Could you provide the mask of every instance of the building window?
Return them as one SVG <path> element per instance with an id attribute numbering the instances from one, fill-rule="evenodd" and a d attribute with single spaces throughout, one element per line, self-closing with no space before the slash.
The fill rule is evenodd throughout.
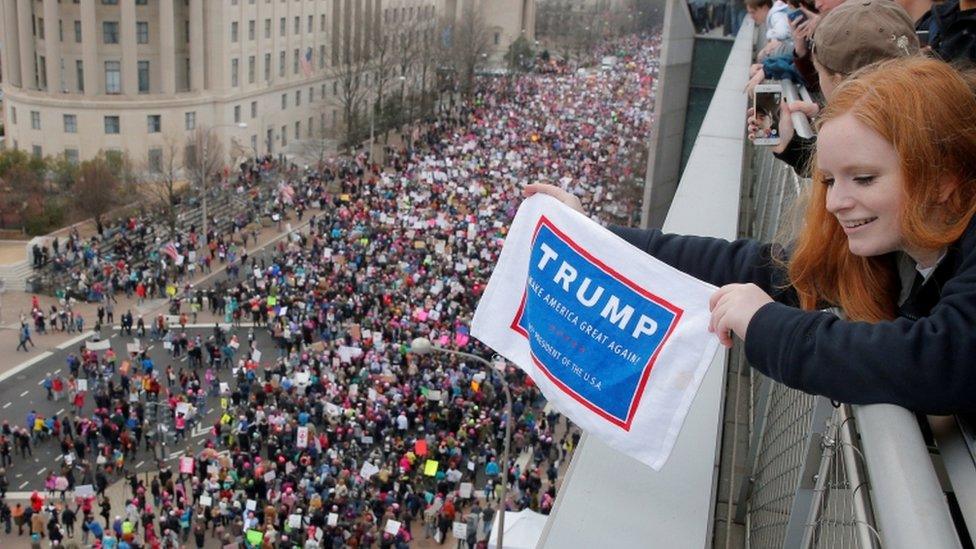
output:
<path id="1" fill-rule="evenodd" d="M 44 18 L 38 17 L 36 22 L 37 34 L 39 39 L 44 40 L 45 38 L 45 33 Z"/>
<path id="2" fill-rule="evenodd" d="M 319 50 L 319 69 L 325 69 L 326 50 L 325 45 L 320 45 Z"/>
<path id="3" fill-rule="evenodd" d="M 271 20 L 272 19 L 268 18 L 264 20 L 264 38 L 266 39 L 270 39 L 271 37 Z"/>
<path id="4" fill-rule="evenodd" d="M 293 53 L 293 74 L 298 74 L 300 65 L 300 50 L 296 48 Z"/>
<path id="5" fill-rule="evenodd" d="M 77 133 L 77 120 L 76 115 L 70 114 L 63 114 L 64 132 L 67 133 Z"/>
<path id="6" fill-rule="evenodd" d="M 295 103 L 296 107 L 300 106 L 301 104 L 301 100 L 302 96 L 301 95 L 301 90 L 297 90 L 295 93 Z"/>
<path id="7" fill-rule="evenodd" d="M 191 112 L 185 112 L 185 130 L 194 130 L 196 127 L 196 115 L 195 111 Z"/>
<path id="8" fill-rule="evenodd" d="M 300 139 L 301 123 L 300 121 L 296 121 L 294 124 L 294 133 L 295 139 L 296 141 Z"/>
<path id="9" fill-rule="evenodd" d="M 282 50 L 279 54 L 279 77 L 285 77 L 286 56 L 286 52 Z"/>
<path id="10" fill-rule="evenodd" d="M 10 112 L 10 120 L 12 125 L 16 125 L 17 123 L 17 112 L 16 107 L 11 107 Z"/>
<path id="11" fill-rule="evenodd" d="M 147 157 L 149 170 L 153 173 L 159 174 L 162 169 L 162 149 L 158 148 L 152 148 L 148 150 L 148 155 Z"/>
<path id="12" fill-rule="evenodd" d="M 76 68 L 77 88 L 79 92 L 85 92 L 84 83 L 84 69 L 82 60 L 78 59 L 76 62 Z"/>
<path id="13" fill-rule="evenodd" d="M 250 115 L 252 119 L 257 117 L 258 109 L 258 105 L 257 101 L 252 101 L 250 105 Z"/>
<path id="14" fill-rule="evenodd" d="M 144 5 L 142 6 L 148 5 L 148 0 L 136 0 L 135 3 L 137 5 Z"/>
<path id="15" fill-rule="evenodd" d="M 271 53 L 266 53 L 264 57 L 264 78 L 265 82 L 270 82 L 271 78 Z"/>
<path id="16" fill-rule="evenodd" d="M 234 116 L 234 122 L 236 123 L 240 123 L 241 121 L 241 106 L 239 105 L 235 105 L 233 110 Z"/>
<path id="17" fill-rule="evenodd" d="M 287 108 L 287 94 L 282 94 L 281 97 L 281 109 L 284 110 Z"/>
<path id="18" fill-rule="evenodd" d="M 149 61 L 138 61 L 137 67 L 138 71 L 138 89 L 139 93 L 149 93 L 150 89 L 150 68 Z"/>
<path id="19" fill-rule="evenodd" d="M 313 125 L 314 121 L 312 117 L 308 117 L 307 132 L 307 137 L 311 138 L 313 133 Z"/>
<path id="20" fill-rule="evenodd" d="M 121 88 L 120 61 L 105 61 L 105 92 L 108 94 L 117 94 L 121 93 Z"/>
<path id="21" fill-rule="evenodd" d="M 137 44 L 149 44 L 149 23 L 147 22 L 140 21 L 136 23 L 137 37 Z"/>
<path id="22" fill-rule="evenodd" d="M 70 149 L 65 149 L 64 155 L 66 160 L 73 165 L 77 165 L 79 162 L 79 152 L 77 149 L 73 149 L 69 148 Z"/>
<path id="23" fill-rule="evenodd" d="M 307 20 L 307 32 L 310 33 L 314 32 L 314 19 L 312 15 L 308 15 Z"/>
<path id="24" fill-rule="evenodd" d="M 43 151 L 41 146 L 39 145 L 33 145 L 32 148 L 32 153 L 35 159 L 42 159 L 43 157 Z"/>
<path id="25" fill-rule="evenodd" d="M 31 125 L 32 130 L 41 130 L 41 117 L 39 111 L 30 111 Z"/>
<path id="26" fill-rule="evenodd" d="M 295 22 L 293 24 L 294 30 L 293 34 L 297 35 L 300 34 L 300 18 L 299 16 L 295 16 L 293 21 Z"/>
<path id="27" fill-rule="evenodd" d="M 283 125 L 282 127 L 281 125 L 281 135 L 282 145 L 283 147 L 287 145 L 287 130 L 288 130 L 287 126 Z"/>
<path id="28" fill-rule="evenodd" d="M 116 5 L 118 4 L 118 0 L 102 0 L 101 4 L 102 3 L 104 5 Z"/>
<path id="29" fill-rule="evenodd" d="M 255 56 L 251 55 L 248 60 L 248 83 L 252 84 L 255 82 L 256 74 L 256 60 Z"/>
<path id="30" fill-rule="evenodd" d="M 314 101 L 314 87 L 310 86 L 308 90 L 308 99 L 309 103 L 315 102 Z"/>
<path id="31" fill-rule="evenodd" d="M 82 24 L 80 20 L 76 20 L 73 25 L 74 29 L 75 43 L 82 43 Z"/>
<path id="32" fill-rule="evenodd" d="M 326 30 L 326 15 L 321 13 L 320 18 L 320 32 L 325 32 Z"/>
<path id="33" fill-rule="evenodd" d="M 284 36 L 286 35 L 286 20 L 284 17 L 280 18 L 279 27 L 279 35 L 283 37 Z"/>
<path id="34" fill-rule="evenodd" d="M 231 60 L 231 86 L 236 88 L 239 84 L 239 60 L 235 58 Z"/>
<path id="35" fill-rule="evenodd" d="M 105 134 L 120 134 L 120 119 L 118 115 L 114 116 L 104 116 L 104 126 Z"/>
<path id="36" fill-rule="evenodd" d="M 493 36 L 493 41 L 496 46 L 500 44 L 500 34 L 501 33 L 495 32 Z"/>
<path id="37" fill-rule="evenodd" d="M 118 31 L 118 22 L 112 21 L 105 21 L 103 24 L 103 42 L 106 44 L 117 44 L 119 40 Z"/>
<path id="38" fill-rule="evenodd" d="M 252 19 L 248 23 L 248 40 L 252 41 L 255 40 L 256 28 L 256 21 Z"/>
<path id="39" fill-rule="evenodd" d="M 147 115 L 147 129 L 148 133 L 159 133 L 161 130 L 161 115 Z"/>
<path id="40" fill-rule="evenodd" d="M 234 43 L 238 42 L 238 23 L 239 22 L 235 21 L 231 23 L 231 42 Z"/>

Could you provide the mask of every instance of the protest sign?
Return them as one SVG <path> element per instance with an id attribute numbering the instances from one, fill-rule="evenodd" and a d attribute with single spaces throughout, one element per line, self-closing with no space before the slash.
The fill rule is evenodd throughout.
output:
<path id="1" fill-rule="evenodd" d="M 288 526 L 291 528 L 296 529 L 301 527 L 302 516 L 297 514 L 291 514 L 288 518 Z"/>
<path id="2" fill-rule="evenodd" d="M 78 379 L 76 382 L 76 387 L 77 391 L 82 392 L 87 391 L 88 389 L 88 380 L 83 378 L 82 379 Z"/>
<path id="3" fill-rule="evenodd" d="M 276 474 L 274 470 L 269 470 L 271 471 L 267 471 L 262 478 L 266 481 L 264 482 L 269 482 L 273 481 L 276 477 Z"/>
<path id="4" fill-rule="evenodd" d="M 85 343 L 86 348 L 93 351 L 97 351 L 106 350 L 111 347 L 111 342 L 107 339 L 102 339 L 104 340 L 90 341 Z"/>
<path id="5" fill-rule="evenodd" d="M 521 204 L 472 323 L 473 335 L 527 372 L 550 402 L 577 425 L 614 448 L 658 470 L 665 464 L 706 370 L 718 346 L 718 339 L 707 331 L 710 318 L 707 304 L 714 288 L 647 255 L 593 221 L 546 195 L 536 195 Z"/>
<path id="6" fill-rule="evenodd" d="M 415 445 L 415 454 L 419 456 L 424 456 L 428 453 L 428 448 L 426 439 L 420 439 L 416 440 Z"/>
<path id="7" fill-rule="evenodd" d="M 467 499 L 471 497 L 472 492 L 473 488 L 473 484 L 469 482 L 464 482 L 460 484 L 459 490 L 459 494 L 462 499 Z"/>
<path id="8" fill-rule="evenodd" d="M 79 485 L 75 486 L 74 495 L 77 497 L 87 497 L 94 496 L 95 492 L 94 491 L 93 485 L 89 484 Z"/>
<path id="9" fill-rule="evenodd" d="M 336 513 L 329 513 L 327 517 L 327 525 L 330 526 L 336 526 L 338 523 L 338 514 Z"/>
<path id="10" fill-rule="evenodd" d="M 384 530 L 387 533 L 391 535 L 397 535 L 401 526 L 401 522 L 391 519 L 389 519 L 386 524 Z"/>
<path id="11" fill-rule="evenodd" d="M 435 460 L 427 460 L 425 464 L 424 471 L 425 476 L 435 476 L 438 470 L 439 463 Z"/>
<path id="12" fill-rule="evenodd" d="M 308 431 L 308 427 L 298 427 L 296 435 L 296 446 L 299 448 L 307 448 L 308 442 L 308 437 L 309 433 Z"/>
<path id="13" fill-rule="evenodd" d="M 246 511 L 255 511 L 256 509 L 256 501 L 251 499 L 247 499 L 245 506 Z"/>
<path id="14" fill-rule="evenodd" d="M 360 477 L 368 479 L 373 475 L 379 472 L 379 468 L 373 464 L 367 461 L 365 461 L 362 466 L 360 472 Z"/>
<path id="15" fill-rule="evenodd" d="M 262 545 L 264 535 L 262 531 L 250 529 L 252 530 L 247 530 L 246 535 L 247 542 L 253 547 L 258 547 Z"/>
<path id="16" fill-rule="evenodd" d="M 212 503 L 212 499 L 210 495 L 205 494 L 200 496 L 199 500 L 200 504 L 206 507 L 210 507 Z"/>
<path id="17" fill-rule="evenodd" d="M 137 341 L 133 343 L 127 343 L 126 346 L 127 353 L 132 354 L 137 354 L 141 352 L 140 344 L 137 339 Z"/>
<path id="18" fill-rule="evenodd" d="M 194 461 L 192 457 L 181 457 L 179 460 L 179 472 L 182 474 L 193 474 L 194 468 Z"/>
<path id="19" fill-rule="evenodd" d="M 467 523 L 463 522 L 453 522 L 452 527 L 452 532 L 454 537 L 458 540 L 466 540 L 467 536 Z"/>

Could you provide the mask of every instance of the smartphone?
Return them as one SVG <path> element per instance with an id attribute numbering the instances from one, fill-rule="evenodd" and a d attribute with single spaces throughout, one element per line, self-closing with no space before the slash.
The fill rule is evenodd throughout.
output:
<path id="1" fill-rule="evenodd" d="M 780 106 L 783 94 L 781 83 L 761 84 L 754 87 L 753 102 L 753 107 L 758 127 L 753 141 L 754 145 L 773 146 L 780 144 L 780 137 L 778 129 L 780 116 Z"/>
<path id="2" fill-rule="evenodd" d="M 791 22 L 795 21 L 799 23 L 803 21 L 806 17 L 804 13 L 801 9 L 797 9 L 787 13 L 788 18 Z"/>
<path id="3" fill-rule="evenodd" d="M 924 48 L 929 45 L 929 41 L 930 35 L 928 29 L 920 29 L 915 31 L 917 37 L 919 42 L 919 46 Z"/>

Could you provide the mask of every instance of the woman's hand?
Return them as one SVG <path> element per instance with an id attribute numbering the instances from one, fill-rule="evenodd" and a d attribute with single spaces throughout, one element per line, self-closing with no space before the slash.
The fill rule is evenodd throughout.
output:
<path id="1" fill-rule="evenodd" d="M 709 308 L 712 314 L 709 326 L 709 331 L 717 335 L 722 345 L 728 348 L 732 347 L 732 331 L 744 342 L 749 323 L 757 311 L 764 305 L 773 301 L 771 297 L 754 284 L 729 284 L 722 287 L 713 294 L 709 301 Z"/>
<path id="2" fill-rule="evenodd" d="M 550 184 L 540 183 L 534 183 L 526 186 L 523 191 L 524 197 L 530 197 L 538 193 L 550 195 L 575 210 L 581 213 L 586 214 L 578 197 L 559 187 Z"/>

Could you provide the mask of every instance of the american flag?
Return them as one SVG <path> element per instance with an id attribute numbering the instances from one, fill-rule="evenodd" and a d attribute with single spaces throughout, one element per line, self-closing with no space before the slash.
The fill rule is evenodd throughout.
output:
<path id="1" fill-rule="evenodd" d="M 300 63 L 302 71 L 305 77 L 309 77 L 313 74 L 312 58 L 313 52 L 311 47 L 308 47 L 304 54 L 300 57 Z"/>
<path id="2" fill-rule="evenodd" d="M 161 253 L 170 257 L 175 261 L 179 254 L 174 242 L 171 241 L 165 245 L 160 249 Z"/>

